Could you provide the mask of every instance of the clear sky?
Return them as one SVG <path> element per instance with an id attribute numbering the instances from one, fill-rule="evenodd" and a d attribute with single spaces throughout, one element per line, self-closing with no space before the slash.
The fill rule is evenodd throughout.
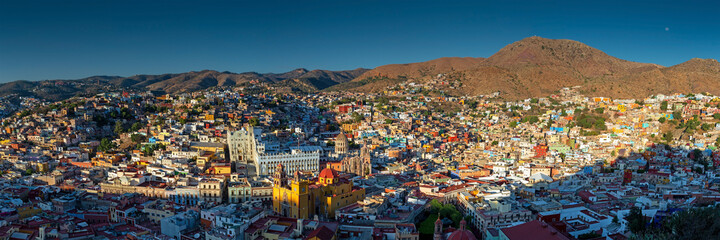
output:
<path id="1" fill-rule="evenodd" d="M 207 69 L 237 72 L 283 72 L 298 68 L 339 70 L 374 67 L 385 64 L 415 62 L 450 56 L 488 57 L 507 44 L 531 36 L 578 40 L 622 59 L 670 66 L 694 58 L 720 58 L 720 1 L 487 1 L 276 1 L 263 0 L 254 2 L 236 1 L 127 1 L 94 0 L 82 1 L 53 1 L 1 0 L 0 5 L 0 82 L 16 80 L 72 79 L 96 75 L 120 75 L 173 73 Z"/>

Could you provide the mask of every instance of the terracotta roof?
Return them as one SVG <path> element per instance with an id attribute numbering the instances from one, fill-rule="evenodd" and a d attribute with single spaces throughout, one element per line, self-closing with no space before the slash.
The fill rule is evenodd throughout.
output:
<path id="1" fill-rule="evenodd" d="M 309 234 L 308 235 L 305 239 L 311 239 L 315 237 L 316 237 L 321 240 L 330 240 L 334 238 L 335 232 L 334 232 L 327 227 L 325 226 L 321 226 Z"/>
<path id="2" fill-rule="evenodd" d="M 336 178 L 338 177 L 338 173 L 334 170 L 330 168 L 326 168 L 322 170 L 319 175 L 320 178 L 329 178 L 331 179 Z"/>
<path id="3" fill-rule="evenodd" d="M 543 239 L 550 240 L 554 239 L 561 240 L 569 240 L 569 238 L 565 236 L 552 226 L 546 223 L 536 220 L 529 222 L 512 227 L 506 228 L 501 230 L 506 237 L 511 240 L 530 239 Z"/>

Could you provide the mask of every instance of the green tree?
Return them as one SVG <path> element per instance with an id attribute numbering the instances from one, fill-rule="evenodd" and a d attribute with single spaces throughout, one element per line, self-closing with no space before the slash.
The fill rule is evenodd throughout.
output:
<path id="1" fill-rule="evenodd" d="M 527 116 L 523 118 L 522 117 L 521 122 L 525 123 L 523 122 L 526 122 L 532 124 L 534 124 L 538 122 L 539 122 L 539 118 L 536 116 Z"/>
<path id="2" fill-rule="evenodd" d="M 668 108 L 668 101 L 663 101 L 662 103 L 661 101 L 660 109 L 664 111 L 666 111 Z"/>
<path id="3" fill-rule="evenodd" d="M 139 134 L 132 134 L 131 136 L 131 140 L 135 143 L 140 143 L 145 141 L 146 139 L 147 138 L 143 135 Z"/>
<path id="4" fill-rule="evenodd" d="M 720 120 L 720 113 L 715 113 L 712 115 L 714 119 L 719 120 Z"/>
<path id="5" fill-rule="evenodd" d="M 254 127 L 254 126 L 258 126 L 259 124 L 259 119 L 257 117 L 253 117 L 249 119 L 249 124 Z"/>
<path id="6" fill-rule="evenodd" d="M 514 128 L 517 127 L 518 124 L 517 121 L 514 121 L 510 122 L 509 126 L 510 128 Z"/>
<path id="7" fill-rule="evenodd" d="M 352 120 L 353 122 L 358 123 L 364 120 L 364 116 L 363 116 L 356 112 L 354 112 L 351 114 Z"/>
<path id="8" fill-rule="evenodd" d="M 599 114 L 603 114 L 604 112 L 604 108 L 595 108 L 595 113 Z"/>
<path id="9" fill-rule="evenodd" d="M 657 120 L 661 123 L 665 123 L 666 119 L 665 117 L 662 117 Z"/>
<path id="10" fill-rule="evenodd" d="M 116 147 L 115 143 L 106 138 L 102 138 L 100 143 L 97 149 L 99 150 L 97 151 L 105 152 L 109 151 Z"/>
<path id="11" fill-rule="evenodd" d="M 437 199 L 432 199 L 430 203 L 430 209 L 431 213 L 439 213 L 442 208 L 443 208 L 443 204 L 438 201 Z"/>
<path id="12" fill-rule="evenodd" d="M 116 121 L 114 128 L 114 132 L 119 135 L 123 133 L 124 131 L 125 133 L 125 127 L 124 129 L 123 125 L 121 121 Z"/>
<path id="13" fill-rule="evenodd" d="M 632 207 L 629 214 L 626 218 L 628 222 L 628 227 L 632 233 L 633 233 L 637 234 L 642 232 L 645 231 L 647 223 L 642 213 L 641 209 L 637 207 Z"/>
<path id="14" fill-rule="evenodd" d="M 430 214 L 424 221 L 419 224 L 418 231 L 422 234 L 427 236 L 431 236 L 434 232 L 434 224 L 437 219 L 438 219 L 438 215 L 436 214 Z"/>
<path id="15" fill-rule="evenodd" d="M 673 133 L 671 131 L 667 131 L 669 132 L 664 133 L 662 139 L 663 140 L 667 143 L 670 143 L 673 139 Z"/>
<path id="16" fill-rule="evenodd" d="M 132 124 L 129 130 L 131 132 L 135 132 L 139 130 L 143 127 L 141 123 L 137 122 L 136 122 Z"/>
<path id="17" fill-rule="evenodd" d="M 720 239 L 720 207 L 716 206 L 710 207 L 700 207 L 692 208 L 675 213 L 665 219 L 659 227 L 651 228 L 644 232 L 633 235 L 630 239 Z"/>
<path id="18" fill-rule="evenodd" d="M 593 125 L 595 129 L 604 130 L 606 129 L 606 125 L 605 125 L 604 121 L 595 121 L 595 123 Z"/>
<path id="19" fill-rule="evenodd" d="M 676 119 L 682 119 L 682 115 L 681 112 L 677 111 L 673 112 L 673 118 Z"/>

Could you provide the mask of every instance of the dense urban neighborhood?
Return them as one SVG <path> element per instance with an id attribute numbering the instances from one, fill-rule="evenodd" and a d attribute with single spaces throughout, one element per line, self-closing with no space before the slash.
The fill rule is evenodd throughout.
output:
<path id="1" fill-rule="evenodd" d="M 27 97 L 14 104 L 0 99 L 0 111 L 4 113 L 0 135 L 0 239 L 301 239 L 320 240 L 361 239 L 436 240 L 477 239 L 672 239 L 691 236 L 694 240 L 718 235 L 717 228 L 720 179 L 720 97 L 704 94 L 655 95 L 642 99 L 616 99 L 584 96 L 578 87 L 564 88 L 551 96 L 514 101 L 504 100 L 501 93 L 478 96 L 452 96 L 445 91 L 463 86 L 440 73 L 425 83 L 405 82 L 376 93 L 341 92 L 301 93 L 278 93 L 274 86 L 261 83 L 242 87 L 229 87 L 175 94 L 152 91 L 117 91 L 53 102 Z"/>
<path id="2" fill-rule="evenodd" d="M 381 1 L 93 0 L 0 0 L 0 240 L 720 240 L 720 40 L 719 1 L 466 1 Z"/>

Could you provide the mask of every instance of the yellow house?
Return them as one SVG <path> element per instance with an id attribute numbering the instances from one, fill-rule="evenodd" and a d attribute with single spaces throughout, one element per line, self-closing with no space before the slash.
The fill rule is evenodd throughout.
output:
<path id="1" fill-rule="evenodd" d="M 626 110 L 626 106 L 621 104 L 622 105 L 618 105 L 617 108 L 619 112 L 625 112 Z"/>
<path id="2" fill-rule="evenodd" d="M 202 154 L 198 156 L 196 160 L 196 164 L 199 166 L 204 166 L 208 163 L 215 159 L 215 155 L 211 152 L 202 152 Z"/>
<path id="3" fill-rule="evenodd" d="M 49 171 L 49 168 L 48 163 L 44 162 L 40 163 L 36 163 L 37 170 L 40 172 L 45 172 Z"/>
<path id="4" fill-rule="evenodd" d="M 192 149 L 210 152 L 217 153 L 224 152 L 225 148 L 225 144 L 221 143 L 211 142 L 191 142 L 190 148 Z"/>
<path id="5" fill-rule="evenodd" d="M 358 129 L 359 125 L 360 124 L 354 123 L 350 123 L 352 124 L 342 124 L 342 126 L 341 127 L 344 132 L 352 132 L 357 129 Z"/>
<path id="6" fill-rule="evenodd" d="M 208 174 L 219 175 L 231 174 L 231 166 L 213 166 L 207 170 L 207 172 Z"/>
<path id="7" fill-rule="evenodd" d="M 42 210 L 31 205 L 27 205 L 16 208 L 20 219 L 23 219 L 34 216 L 42 212 Z"/>

